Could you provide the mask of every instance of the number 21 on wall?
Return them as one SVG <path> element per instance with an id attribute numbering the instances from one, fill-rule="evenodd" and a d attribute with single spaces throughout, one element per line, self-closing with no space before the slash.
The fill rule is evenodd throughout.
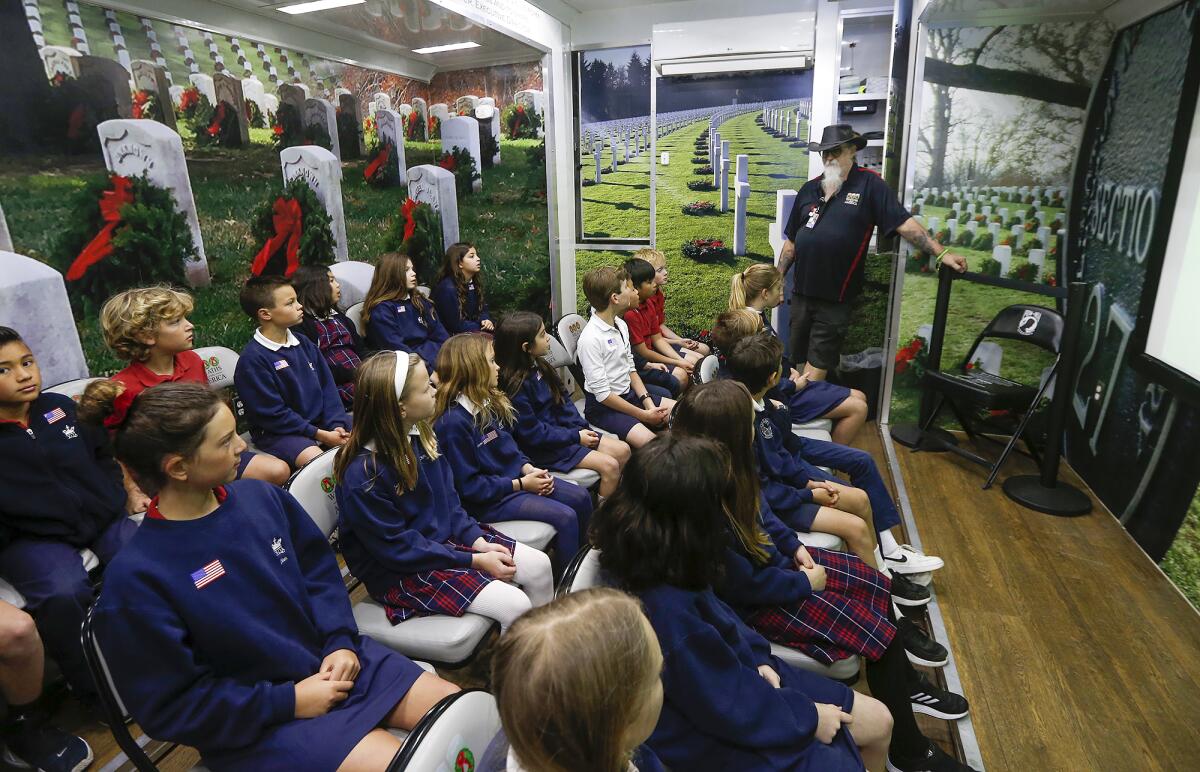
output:
<path id="1" fill-rule="evenodd" d="M 1083 337 L 1086 342 L 1090 332 L 1090 343 L 1082 360 L 1072 399 L 1072 403 L 1079 425 L 1088 436 L 1088 445 L 1093 457 L 1097 452 L 1098 440 L 1108 414 L 1117 380 L 1120 374 L 1129 338 L 1134 328 L 1134 319 L 1116 302 L 1105 307 L 1105 286 L 1096 282 L 1088 299 L 1085 312 Z M 1102 334 L 1106 344 L 1102 349 L 1100 345 Z M 1111 364 L 1106 361 L 1111 355 Z"/>

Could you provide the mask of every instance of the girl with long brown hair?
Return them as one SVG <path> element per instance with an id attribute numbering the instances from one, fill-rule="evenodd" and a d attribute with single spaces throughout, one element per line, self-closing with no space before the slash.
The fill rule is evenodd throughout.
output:
<path id="1" fill-rule="evenodd" d="M 381 255 L 364 301 L 362 319 L 367 331 L 366 344 L 372 350 L 401 350 L 418 354 L 431 370 L 434 366 L 439 348 L 447 340 L 448 335 L 433 304 L 420 293 L 414 264 L 409 256 L 394 252 Z"/>
<path id="2" fill-rule="evenodd" d="M 333 273 L 327 267 L 302 265 L 293 273 L 292 280 L 298 300 L 303 307 L 303 321 L 292 329 L 305 336 L 317 346 L 329 367 L 344 406 L 350 410 L 353 404 L 355 372 L 365 356 L 365 348 L 355 326 L 337 307 L 341 294 L 341 288 Z"/>
<path id="3" fill-rule="evenodd" d="M 851 554 L 802 546 L 793 530 L 779 522 L 760 493 L 754 453 L 754 411 L 749 390 L 736 381 L 718 380 L 698 387 L 681 398 L 673 414 L 672 433 L 718 441 L 729 453 L 733 473 L 724 497 L 730 540 L 724 558 L 725 581 L 716 587 L 717 594 L 751 627 L 770 640 L 795 649 L 826 665 L 850 657 L 865 656 L 871 693 L 888 707 L 895 721 L 889 752 L 895 770 L 964 770 L 968 769 L 940 752 L 919 731 L 912 712 L 936 705 L 942 718 L 960 718 L 968 712 L 965 698 L 938 688 L 914 670 L 907 657 L 890 602 L 889 579 Z"/>
<path id="4" fill-rule="evenodd" d="M 558 472 L 568 472 L 576 468 L 592 469 L 600 474 L 599 496 L 606 497 L 615 491 L 621 468 L 630 456 L 629 445 L 612 436 L 603 436 L 593 430 L 579 413 L 554 369 L 543 359 L 550 351 L 550 339 L 542 319 L 532 312 L 517 312 L 502 318 L 494 339 L 495 358 L 500 369 L 499 384 L 511 401 L 516 415 L 513 433 L 520 448 L 534 464 Z"/>
<path id="5" fill-rule="evenodd" d="M 340 544 L 349 569 L 365 584 L 370 595 L 381 603 L 393 624 L 415 615 L 444 614 L 458 617 L 467 611 L 498 620 L 503 631 L 527 609 L 550 600 L 553 585 L 548 556 L 476 521 L 463 510 L 453 484 L 452 459 L 441 454 L 430 422 L 435 408 L 435 390 L 423 360 L 406 352 L 379 352 L 359 368 L 354 409 L 358 420 L 335 465 Z"/>
<path id="6" fill-rule="evenodd" d="M 569 481 L 556 481 L 546 469 L 534 466 L 517 445 L 510 432 L 516 417 L 510 399 L 498 387 L 498 371 L 491 339 L 480 333 L 469 333 L 452 336 L 441 349 L 436 365 L 439 381 L 435 427 L 445 453 L 451 458 L 456 488 L 467 512 L 480 521 L 490 523 L 514 520 L 533 520 L 546 523 L 556 528 L 555 572 L 559 574 L 580 547 L 580 534 L 587 526 L 593 508 L 589 492 Z"/>
<path id="7" fill-rule="evenodd" d="M 482 266 L 476 245 L 465 242 L 458 242 L 447 248 L 443 262 L 435 281 L 432 297 L 444 325 L 450 334 L 466 332 L 492 332 L 495 328 L 488 311 L 481 275 Z"/>

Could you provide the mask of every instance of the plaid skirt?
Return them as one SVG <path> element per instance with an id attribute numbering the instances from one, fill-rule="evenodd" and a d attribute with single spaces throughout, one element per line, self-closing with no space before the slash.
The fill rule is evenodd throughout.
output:
<path id="1" fill-rule="evenodd" d="M 809 547 L 807 551 L 815 563 L 824 567 L 826 572 L 826 587 L 792 607 L 765 607 L 750 613 L 744 621 L 769 640 L 797 650 L 826 665 L 861 654 L 871 661 L 879 660 L 896 635 L 896 626 L 888 619 L 888 605 L 890 601 L 890 580 L 851 554 Z"/>
<path id="2" fill-rule="evenodd" d="M 433 570 L 405 577 L 398 586 L 392 587 L 376 599 L 383 604 L 387 618 L 394 625 L 416 616 L 439 614 L 460 617 L 480 592 L 494 578 L 485 572 L 471 568 L 450 568 Z M 516 541 L 485 524 L 480 524 L 484 531 L 483 538 L 489 542 L 503 545 L 511 551 L 515 550 Z M 459 551 L 474 553 L 474 548 L 447 541 L 447 545 Z"/>

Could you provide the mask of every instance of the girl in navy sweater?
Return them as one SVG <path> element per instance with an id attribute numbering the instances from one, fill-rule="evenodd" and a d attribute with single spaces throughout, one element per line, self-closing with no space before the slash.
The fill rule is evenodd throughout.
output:
<path id="1" fill-rule="evenodd" d="M 833 421 L 832 440 L 836 442 L 849 445 L 868 418 L 868 408 L 865 392 L 818 380 L 810 380 L 807 373 L 798 372 L 789 360 L 784 359 L 784 377 L 770 396 L 788 405 L 794 421 L 804 423 L 820 418 L 827 418 Z M 773 335 L 778 337 L 770 323 L 770 311 L 782 303 L 784 295 L 784 278 L 775 266 L 764 263 L 756 263 L 732 277 L 728 308 L 732 311 L 747 306 L 761 316 L 764 327 Z"/>
<path id="2" fill-rule="evenodd" d="M 116 452 L 143 490 L 155 496 L 141 529 L 110 568 L 93 616 L 96 633 L 124 705 L 150 736 L 197 747 L 206 766 L 215 770 L 385 770 L 401 743 L 384 728 L 412 728 L 427 710 L 458 688 L 425 671 L 410 660 L 358 635 L 343 579 L 325 537 L 291 494 L 261 481 L 233 481 L 242 443 L 233 415 L 217 394 L 200 384 L 182 383 L 156 386 L 137 396 L 115 438 Z"/>
<path id="3" fill-rule="evenodd" d="M 298 268 L 292 278 L 297 297 L 303 308 L 303 320 L 292 329 L 306 337 L 317 346 L 329 367 L 343 404 L 348 411 L 353 406 L 355 373 L 364 355 L 364 347 L 354 324 L 336 308 L 341 296 L 341 289 L 331 270 L 323 267 L 305 265 Z"/>
<path id="4" fill-rule="evenodd" d="M 406 352 L 381 352 L 365 361 L 358 374 L 355 407 L 358 423 L 336 463 L 339 541 L 348 566 L 396 624 L 414 615 L 477 613 L 499 621 L 502 632 L 522 613 L 551 599 L 553 587 L 549 557 L 476 521 L 463 510 L 454 487 L 451 460 L 440 453 L 430 422 L 435 408 L 435 390 L 422 359 Z M 508 581 L 521 585 L 523 592 Z"/>
<path id="5" fill-rule="evenodd" d="M 726 580 L 717 587 L 718 596 L 736 610 L 744 621 L 769 640 L 798 650 L 826 665 L 860 655 L 867 659 L 867 675 L 871 693 L 888 707 L 895 721 L 889 753 L 893 768 L 901 772 L 921 770 L 965 772 L 968 768 L 949 757 L 922 735 L 912 714 L 916 711 L 952 720 L 966 715 L 967 703 L 961 696 L 938 688 L 911 666 L 905 653 L 910 638 L 925 635 L 908 619 L 897 620 L 890 607 L 888 578 L 850 554 L 802 546 L 793 531 L 780 523 L 760 496 L 753 451 L 753 412 L 746 387 L 734 381 L 722 380 L 699 386 L 682 398 L 673 415 L 672 432 L 715 440 L 729 453 L 733 474 L 726 500 L 728 539 L 724 563 Z M 918 655 L 930 644 L 915 647 Z"/>
<path id="6" fill-rule="evenodd" d="M 451 334 L 466 332 L 493 332 L 494 326 L 489 314 L 480 277 L 481 261 L 475 245 L 459 241 L 448 248 L 432 292 L 432 298 L 446 330 Z"/>
<path id="7" fill-rule="evenodd" d="M 770 654 L 768 641 L 752 630 L 713 592 L 713 582 L 720 580 L 727 540 L 724 501 L 731 474 L 728 455 L 716 441 L 670 434 L 657 438 L 633 454 L 616 493 L 597 512 L 590 539 L 600 551 L 600 566 L 613 581 L 640 598 L 662 649 L 664 702 L 658 724 L 647 744 L 669 768 L 754 771 L 803 770 L 834 772 L 863 769 L 882 770 L 892 723 L 883 704 L 822 676 L 792 668 Z"/>
<path id="8" fill-rule="evenodd" d="M 417 276 L 414 265 L 408 256 L 396 252 L 381 255 L 365 299 L 363 309 L 363 322 L 367 329 L 366 342 L 370 350 L 401 350 L 418 354 L 430 369 L 434 368 L 439 348 L 447 340 L 448 335 L 433 304 L 421 294 L 417 287 Z"/>
<path id="9" fill-rule="evenodd" d="M 531 312 L 517 312 L 503 318 L 494 336 L 495 357 L 500 370 L 499 383 L 512 402 L 517 417 L 513 432 L 520 448 L 535 465 L 559 472 L 568 472 L 576 468 L 592 469 L 601 475 L 599 494 L 603 499 L 615 490 L 621 469 L 630 456 L 629 445 L 613 436 L 603 436 L 593 430 L 579 413 L 556 372 L 543 358 L 550 351 L 550 340 L 542 319 Z"/>
<path id="10" fill-rule="evenodd" d="M 467 512 L 478 520 L 490 523 L 513 520 L 533 520 L 550 524 L 556 529 L 554 569 L 558 575 L 579 549 L 581 533 L 585 531 L 593 508 L 589 492 L 572 482 L 555 480 L 546 469 L 534 466 L 517 445 L 509 431 L 516 417 L 509 398 L 497 388 L 498 370 L 490 337 L 477 333 L 454 335 L 442 348 L 437 361 L 439 385 L 435 426 L 438 438 L 454 470 L 455 486 Z"/>
<path id="11" fill-rule="evenodd" d="M 481 772 L 490 768 L 518 772 L 659 772 L 663 769 L 654 752 L 643 744 L 654 730 L 663 704 L 662 657 L 657 638 L 636 599 L 615 589 L 599 587 L 568 594 L 522 617 L 498 644 L 493 657 L 491 681 L 504 727 L 479 764 Z M 508 758 L 492 766 L 488 760 L 503 754 Z"/>

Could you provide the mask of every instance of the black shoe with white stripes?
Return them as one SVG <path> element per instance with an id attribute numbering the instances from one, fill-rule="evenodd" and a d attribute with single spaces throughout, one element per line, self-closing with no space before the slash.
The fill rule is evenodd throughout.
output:
<path id="1" fill-rule="evenodd" d="M 889 757 L 887 761 L 887 772 L 976 772 L 974 769 L 950 756 L 943 751 L 936 744 L 930 743 L 930 747 L 924 758 L 918 759 L 910 762 L 894 761 Z"/>
<path id="2" fill-rule="evenodd" d="M 924 674 L 914 671 L 910 681 L 910 700 L 913 711 L 941 719 L 950 720 L 962 718 L 969 713 L 969 705 L 965 698 L 960 695 L 938 688 Z"/>

